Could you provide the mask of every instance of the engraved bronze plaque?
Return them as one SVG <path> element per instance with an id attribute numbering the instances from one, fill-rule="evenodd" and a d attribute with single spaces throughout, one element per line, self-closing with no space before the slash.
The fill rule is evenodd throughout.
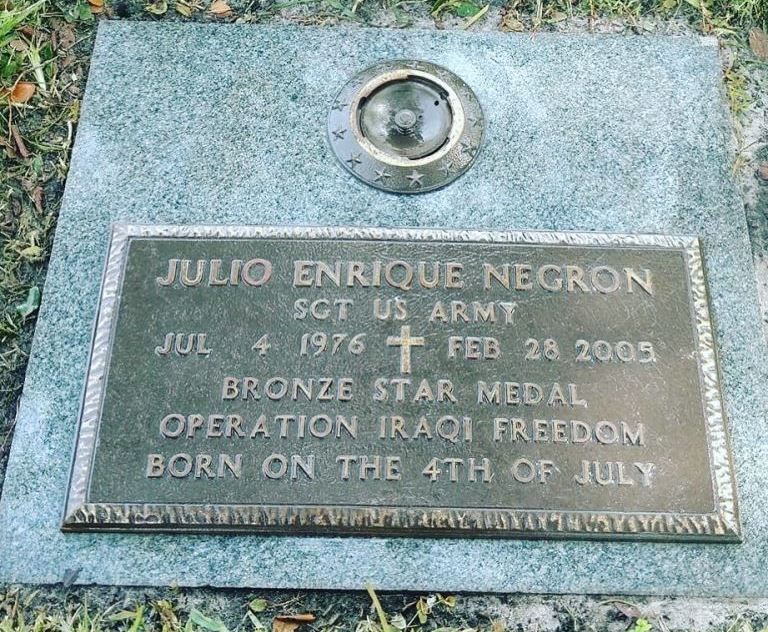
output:
<path id="1" fill-rule="evenodd" d="M 731 541 L 739 539 L 737 504 L 699 243 L 693 237 L 572 233 L 206 226 L 118 226 L 114 228 L 99 309 L 63 529 L 192 531 L 623 538 Z"/>

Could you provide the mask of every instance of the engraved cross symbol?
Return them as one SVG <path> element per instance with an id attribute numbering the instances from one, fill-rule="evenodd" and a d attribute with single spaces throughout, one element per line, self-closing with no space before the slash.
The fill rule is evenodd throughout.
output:
<path id="1" fill-rule="evenodd" d="M 400 336 L 389 336 L 386 341 L 388 346 L 399 346 L 401 351 L 400 360 L 400 372 L 404 374 L 411 374 L 411 346 L 425 346 L 425 338 L 421 337 L 411 337 L 410 332 L 410 326 L 402 326 Z"/>

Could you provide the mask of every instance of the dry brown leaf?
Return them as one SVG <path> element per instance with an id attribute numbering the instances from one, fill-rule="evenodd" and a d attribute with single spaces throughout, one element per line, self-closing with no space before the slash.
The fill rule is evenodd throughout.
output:
<path id="1" fill-rule="evenodd" d="M 73 28 L 67 24 L 63 24 L 55 31 L 58 39 L 58 47 L 64 50 L 71 48 L 75 44 L 76 36 Z"/>
<path id="2" fill-rule="evenodd" d="M 516 11 L 508 11 L 502 18 L 500 27 L 502 31 L 509 32 L 521 32 L 525 30 L 525 26 L 518 18 Z"/>
<path id="3" fill-rule="evenodd" d="M 44 211 L 44 207 L 43 192 L 42 187 L 38 186 L 32 190 L 31 197 L 38 213 L 42 215 Z"/>
<path id="4" fill-rule="evenodd" d="M 99 13 L 103 12 L 104 8 L 104 0 L 87 0 L 90 7 L 92 13 Z"/>
<path id="5" fill-rule="evenodd" d="M 23 40 L 19 39 L 14 39 L 9 42 L 9 46 L 13 49 L 18 52 L 26 52 L 28 49 L 28 45 Z"/>
<path id="6" fill-rule="evenodd" d="M 764 182 L 768 182 L 768 163 L 764 163 L 759 166 L 757 172 L 758 177 Z"/>
<path id="7" fill-rule="evenodd" d="M 66 68 L 70 66 L 75 60 L 75 56 L 70 53 L 67 53 L 61 60 L 59 64 L 61 68 Z"/>
<path id="8" fill-rule="evenodd" d="M 273 621 L 273 632 L 293 632 L 301 625 L 305 623 L 312 623 L 315 619 L 315 615 L 308 613 L 301 614 L 289 615 L 275 617 Z"/>
<path id="9" fill-rule="evenodd" d="M 224 16 L 230 14 L 232 11 L 230 6 L 223 0 L 214 0 L 209 8 L 209 12 L 214 15 L 219 16 Z"/>
<path id="10" fill-rule="evenodd" d="M 641 613 L 637 607 L 633 604 L 626 602 L 622 602 L 618 601 L 613 603 L 614 607 L 625 617 L 630 620 L 637 619 L 641 617 Z"/>
<path id="11" fill-rule="evenodd" d="M 9 128 L 18 152 L 22 158 L 29 158 L 29 152 L 22 138 L 17 126 L 15 124 L 11 124 Z"/>
<path id="12" fill-rule="evenodd" d="M 166 0 L 156 0 L 146 5 L 145 6 L 145 11 L 158 16 L 164 15 L 167 11 L 168 5 Z"/>
<path id="13" fill-rule="evenodd" d="M 273 632 L 294 632 L 301 624 L 299 623 L 282 620 L 276 618 L 273 622 Z"/>
<path id="14" fill-rule="evenodd" d="M 36 89 L 35 84 L 28 82 L 18 82 L 11 91 L 10 96 L 10 101 L 13 103 L 25 103 L 29 101 L 34 94 Z"/>
<path id="15" fill-rule="evenodd" d="M 750 47 L 755 55 L 761 60 L 768 61 L 768 36 L 760 27 L 753 27 L 749 32 L 749 41 Z"/>

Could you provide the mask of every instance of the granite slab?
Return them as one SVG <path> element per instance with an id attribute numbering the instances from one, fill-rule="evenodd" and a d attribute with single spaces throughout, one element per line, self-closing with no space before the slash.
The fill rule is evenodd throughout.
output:
<path id="1" fill-rule="evenodd" d="M 760 329 L 754 274 L 743 207 L 731 178 L 730 130 L 715 39 L 694 38 L 482 33 L 285 28 L 244 25 L 186 25 L 101 22 L 0 506 L 0 582 L 55 583 L 76 569 L 77 583 L 344 589 L 361 588 L 368 580 L 382 590 L 503 591 L 566 593 L 629 593 L 749 596 L 768 595 L 768 528 L 767 357 Z M 329 225 L 560 230 L 693 234 L 702 236 L 739 492 L 744 541 L 736 544 L 686 544 L 525 540 L 256 536 L 64 534 L 60 529 L 102 271 L 112 222 L 116 223 Z M 369 188 L 338 166 L 325 141 L 327 105 L 347 78 L 378 59 L 393 57 L 419 57 L 445 66 L 464 78 L 481 100 L 488 122 L 485 144 L 473 168 L 448 188 L 417 196 L 395 196 Z"/>

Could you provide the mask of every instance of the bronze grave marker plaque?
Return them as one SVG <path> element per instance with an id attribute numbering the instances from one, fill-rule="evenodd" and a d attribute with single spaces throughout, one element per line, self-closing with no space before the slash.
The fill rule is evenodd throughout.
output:
<path id="1" fill-rule="evenodd" d="M 740 537 L 736 498 L 699 242 L 695 237 L 575 233 L 200 226 L 115 226 L 103 284 L 63 528 L 224 532 L 276 531 L 285 533 L 686 539 L 729 542 Z"/>

